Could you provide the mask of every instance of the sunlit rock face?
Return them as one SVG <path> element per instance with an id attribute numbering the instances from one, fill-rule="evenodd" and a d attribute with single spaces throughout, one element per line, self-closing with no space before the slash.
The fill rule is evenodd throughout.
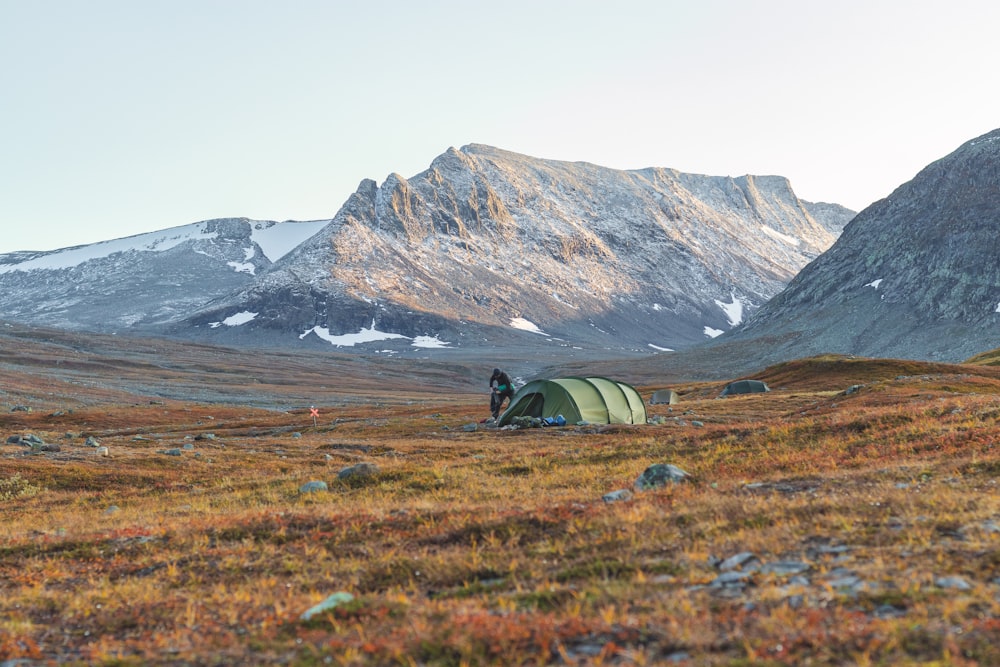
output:
<path id="1" fill-rule="evenodd" d="M 854 213 L 842 207 L 800 201 L 785 178 L 773 176 L 716 177 L 686 174 L 671 169 L 615 170 L 589 164 L 542 160 L 481 145 L 471 145 L 439 155 L 426 171 L 407 179 L 393 173 L 380 185 L 364 180 L 327 227 L 229 299 L 217 302 L 191 320 L 192 325 L 215 321 L 232 312 L 257 312 L 252 326 L 328 338 L 373 330 L 414 338 L 427 335 L 465 346 L 484 336 L 496 341 L 499 331 L 531 332 L 571 343 L 647 350 L 684 348 L 732 328 L 783 287 L 804 265 L 834 243 L 836 232 Z"/>

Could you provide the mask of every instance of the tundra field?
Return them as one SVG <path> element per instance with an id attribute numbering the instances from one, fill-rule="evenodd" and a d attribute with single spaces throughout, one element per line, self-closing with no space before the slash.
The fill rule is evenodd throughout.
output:
<path id="1" fill-rule="evenodd" d="M 481 392 L 396 390 L 308 407 L 270 409 L 244 404 L 159 400 L 94 384 L 47 381 L 23 369 L 3 376 L 8 404 L 0 420 L 0 658 L 4 665 L 646 665 L 1000 665 L 1000 368 L 821 356 L 783 364 L 753 375 L 772 386 L 772 393 L 716 399 L 725 382 L 673 384 L 682 397 L 677 406 L 647 405 L 653 424 L 499 430 L 483 426 L 487 400 Z M 635 488 L 638 477 L 654 464 L 672 464 L 689 473 L 688 479 L 645 490 Z M 232 385 L 232 393 L 255 394 L 255 384 Z M 645 399 L 662 384 L 637 385 Z M 9 411 L 15 399 L 33 410 Z"/>

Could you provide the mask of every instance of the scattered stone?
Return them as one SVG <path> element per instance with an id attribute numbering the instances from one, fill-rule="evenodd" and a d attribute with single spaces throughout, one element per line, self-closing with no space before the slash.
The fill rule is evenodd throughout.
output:
<path id="1" fill-rule="evenodd" d="M 11 412 L 32 412 L 32 408 L 29 406 L 20 405 L 16 405 L 11 408 Z"/>
<path id="2" fill-rule="evenodd" d="M 635 489 L 639 491 L 644 491 L 666 486 L 668 484 L 682 482 L 691 476 L 688 473 L 676 466 L 671 464 L 655 464 L 648 467 L 635 482 Z"/>
<path id="3" fill-rule="evenodd" d="M 120 511 L 120 508 L 116 505 L 111 505 L 105 510 L 104 515 L 108 515 L 116 513 Z"/>
<path id="4" fill-rule="evenodd" d="M 463 431 L 468 432 L 474 432 L 478 430 L 478 423 L 468 423 L 463 426 Z"/>
<path id="5" fill-rule="evenodd" d="M 194 449 L 194 445 L 190 443 L 186 443 L 182 446 L 184 450 L 192 450 Z"/>
<path id="6" fill-rule="evenodd" d="M 965 578 L 958 576 L 949 576 L 936 578 L 934 584 L 940 588 L 964 591 L 971 590 L 972 587 Z"/>
<path id="7" fill-rule="evenodd" d="M 300 619 L 306 622 L 317 615 L 330 610 L 354 600 L 354 595 L 344 592 L 339 592 L 330 596 L 321 602 L 302 613 Z"/>
<path id="8" fill-rule="evenodd" d="M 90 447 L 96 447 L 94 448 L 101 446 L 98 440 L 92 436 L 88 436 L 85 441 L 84 445 Z"/>
<path id="9" fill-rule="evenodd" d="M 602 498 L 602 500 L 607 503 L 631 500 L 633 496 L 631 491 L 627 489 L 621 489 L 605 494 Z"/>
<path id="10" fill-rule="evenodd" d="M 733 570 L 737 568 L 742 568 L 743 565 L 751 561 L 757 561 L 756 556 L 750 552 L 741 552 L 724 560 L 719 562 L 717 566 L 719 570 L 724 572 Z"/>
<path id="11" fill-rule="evenodd" d="M 861 384 L 857 384 L 849 387 L 844 391 L 842 395 L 851 395 L 861 390 L 866 385 Z"/>
<path id="12" fill-rule="evenodd" d="M 7 438 L 6 443 L 8 444 L 17 445 L 22 444 L 22 437 L 19 435 L 12 435 Z"/>
<path id="13" fill-rule="evenodd" d="M 290 435 L 293 439 L 297 439 L 302 437 L 302 434 L 299 432 L 294 432 Z"/>
<path id="14" fill-rule="evenodd" d="M 110 455 L 109 450 L 107 446 L 101 446 L 96 449 L 97 456 L 104 457 L 109 457 Z"/>
<path id="15" fill-rule="evenodd" d="M 721 574 L 709 584 L 713 587 L 741 587 L 746 585 L 746 581 L 750 576 L 750 572 L 734 571 L 729 571 Z"/>
<path id="16" fill-rule="evenodd" d="M 162 450 L 161 451 L 162 454 L 170 456 L 178 456 L 178 457 L 182 455 L 182 450 L 179 448 L 170 448 L 172 449 Z"/>
<path id="17" fill-rule="evenodd" d="M 358 464 L 341 469 L 338 473 L 338 480 L 344 480 L 353 477 L 364 477 L 378 474 L 380 470 L 378 466 L 372 463 L 363 462 Z"/>
<path id="18" fill-rule="evenodd" d="M 902 617 L 906 615 L 906 610 L 894 606 L 889 604 L 883 604 L 876 608 L 872 613 L 876 618 L 885 619 L 894 619 Z"/>
<path id="19" fill-rule="evenodd" d="M 33 434 L 29 434 L 29 435 L 21 439 L 22 443 L 26 443 L 33 446 L 36 445 L 40 445 L 44 444 L 44 440 L 41 438 Z"/>
<path id="20" fill-rule="evenodd" d="M 701 421 L 696 420 L 692 420 L 691 425 L 695 427 L 704 427 L 704 423 Z"/>
<path id="21" fill-rule="evenodd" d="M 308 481 L 299 488 L 299 493 L 312 493 L 329 490 L 326 482 L 322 481 Z"/>
<path id="22" fill-rule="evenodd" d="M 779 561 L 771 563 L 766 563 L 761 568 L 762 574 L 773 574 L 781 576 L 786 576 L 800 574 L 809 570 L 811 566 L 807 563 L 798 561 Z"/>
<path id="23" fill-rule="evenodd" d="M 58 444 L 52 443 L 45 443 L 38 446 L 38 451 L 47 452 L 60 452 L 61 448 Z"/>
<path id="24" fill-rule="evenodd" d="M 208 440 L 214 440 L 216 437 L 214 433 L 201 433 L 194 437 L 195 441 Z"/>

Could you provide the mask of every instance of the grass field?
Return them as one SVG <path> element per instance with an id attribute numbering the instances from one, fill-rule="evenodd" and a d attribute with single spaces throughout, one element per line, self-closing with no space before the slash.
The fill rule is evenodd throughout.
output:
<path id="1" fill-rule="evenodd" d="M 487 416 L 485 396 L 465 393 L 405 394 L 349 405 L 319 405 L 315 422 L 308 409 L 277 411 L 244 406 L 145 400 L 108 391 L 68 408 L 10 412 L 0 416 L 2 438 L 32 435 L 59 448 L 0 444 L 0 659 L 19 665 L 326 665 L 600 664 L 761 665 L 1000 665 L 1000 368 L 832 358 L 786 363 L 759 374 L 775 391 L 717 400 L 721 384 L 684 383 L 679 405 L 648 407 L 660 424 L 501 430 L 467 426 Z M 638 476 L 655 463 L 671 463 L 690 473 L 690 480 L 645 492 L 632 489 Z M 339 471 L 361 463 L 375 464 L 369 475 L 340 478 Z M 629 488 L 633 497 L 608 503 L 604 495 Z M 303 484 L 324 481 L 328 489 L 305 493 Z M 304 613 L 326 600 L 330 607 L 303 619 Z M 645 397 L 660 386 L 639 386 Z"/>

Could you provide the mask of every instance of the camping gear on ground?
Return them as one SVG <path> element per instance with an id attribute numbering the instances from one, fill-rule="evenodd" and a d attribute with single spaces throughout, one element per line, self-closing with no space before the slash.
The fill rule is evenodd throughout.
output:
<path id="1" fill-rule="evenodd" d="M 769 387 L 763 381 L 755 380 L 740 380 L 729 383 L 721 393 L 720 397 L 742 394 L 766 392 L 770 391 Z"/>
<path id="2" fill-rule="evenodd" d="M 498 426 L 509 425 L 514 417 L 525 416 L 557 420 L 560 415 L 567 423 L 620 424 L 646 424 L 646 410 L 642 398 L 631 385 L 601 377 L 568 377 L 564 378 L 534 380 L 521 387 L 510 401 L 510 405 L 497 421 Z"/>
<path id="3" fill-rule="evenodd" d="M 667 404 L 671 405 L 679 403 L 679 396 L 675 391 L 668 389 L 662 389 L 653 393 L 650 399 L 650 404 Z"/>

